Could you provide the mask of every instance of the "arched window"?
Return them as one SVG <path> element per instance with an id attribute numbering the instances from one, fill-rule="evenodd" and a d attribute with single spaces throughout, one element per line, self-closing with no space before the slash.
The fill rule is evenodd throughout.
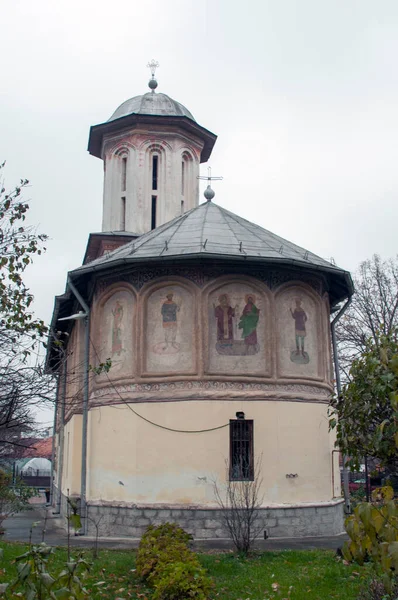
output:
<path id="1" fill-rule="evenodd" d="M 151 180 L 152 184 L 151 201 L 151 230 L 155 229 L 157 225 L 157 208 L 159 188 L 159 166 L 160 158 L 158 153 L 154 152 L 152 155 L 151 166 Z"/>
<path id="2" fill-rule="evenodd" d="M 162 197 L 164 194 L 164 148 L 159 144 L 152 144 L 147 150 L 147 163 L 149 177 L 150 221 L 151 230 L 155 229 L 159 223 L 159 210 L 161 206 Z"/>
<path id="3" fill-rule="evenodd" d="M 185 151 L 182 155 L 181 162 L 181 215 L 185 212 L 186 207 L 190 205 L 190 197 L 192 193 L 192 189 L 193 183 L 192 184 L 193 170 L 193 161 L 192 157 L 189 153 Z"/>
<path id="4" fill-rule="evenodd" d="M 118 165 L 117 170 L 120 183 L 120 191 L 121 193 L 119 207 L 119 212 L 120 216 L 119 221 L 119 227 L 120 231 L 126 231 L 126 203 L 127 189 L 128 177 L 127 179 L 128 164 L 129 152 L 124 148 L 120 148 L 115 154 L 118 160 Z"/>

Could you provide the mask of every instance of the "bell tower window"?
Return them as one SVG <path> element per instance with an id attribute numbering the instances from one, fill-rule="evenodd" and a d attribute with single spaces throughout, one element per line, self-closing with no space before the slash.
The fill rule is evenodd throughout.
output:
<path id="1" fill-rule="evenodd" d="M 153 153 L 151 160 L 151 186 L 152 190 L 151 195 L 151 230 L 155 229 L 157 225 L 157 208 L 160 184 L 159 179 L 160 161 L 160 157 L 158 153 Z"/>
<path id="2" fill-rule="evenodd" d="M 192 157 L 190 153 L 185 150 L 182 155 L 181 166 L 181 214 L 183 214 L 186 206 L 188 209 L 192 208 L 192 198 L 194 182 L 193 165 L 193 161 Z"/>
<path id="3" fill-rule="evenodd" d="M 158 188 L 158 155 L 153 155 L 152 160 L 152 190 L 157 190 Z"/>
<path id="4" fill-rule="evenodd" d="M 122 159 L 121 170 L 121 191 L 124 192 L 126 191 L 127 173 L 127 157 L 123 155 Z"/>
<path id="5" fill-rule="evenodd" d="M 157 200 L 157 196 L 153 195 L 152 197 L 151 214 L 151 230 L 155 229 L 156 227 L 156 218 Z"/>
<path id="6" fill-rule="evenodd" d="M 124 196 L 122 197 L 121 198 L 121 212 L 120 227 L 120 231 L 126 231 L 126 197 Z"/>

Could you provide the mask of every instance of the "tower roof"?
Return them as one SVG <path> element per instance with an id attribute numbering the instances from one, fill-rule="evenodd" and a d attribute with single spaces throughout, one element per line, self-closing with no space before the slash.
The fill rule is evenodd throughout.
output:
<path id="1" fill-rule="evenodd" d="M 195 120 L 192 114 L 185 106 L 163 93 L 148 92 L 148 93 L 131 98 L 122 103 L 115 111 L 110 118 L 108 122 L 133 114 L 167 116 L 187 117 L 193 121 Z"/>
<path id="2" fill-rule="evenodd" d="M 331 285 L 335 281 L 337 288 L 332 295 L 336 301 L 351 295 L 353 290 L 350 274 L 330 262 L 211 202 L 206 202 L 197 207 L 114 251 L 74 270 L 71 275 L 77 276 L 94 271 L 112 269 L 127 263 L 135 263 L 153 261 L 172 261 L 196 258 L 209 258 L 221 260 L 233 260 L 258 261 L 270 264 L 288 265 L 303 269 L 320 271 L 326 274 Z"/>

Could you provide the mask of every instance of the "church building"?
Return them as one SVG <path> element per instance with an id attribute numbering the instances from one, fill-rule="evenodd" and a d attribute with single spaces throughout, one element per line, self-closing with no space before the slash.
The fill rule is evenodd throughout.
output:
<path id="1" fill-rule="evenodd" d="M 68 274 L 65 294 L 56 297 L 47 360 L 48 369 L 59 375 L 53 503 L 65 516 L 68 496 L 80 501 L 84 532 L 91 535 L 101 517 L 99 535 L 140 537 L 150 523 L 177 522 L 198 539 L 228 537 L 215 496 L 214 480 L 222 490 L 227 483 L 257 479 L 260 483 L 260 514 L 267 536 L 333 535 L 343 531 L 343 503 L 334 434 L 328 431 L 328 402 L 333 389 L 330 326 L 330 312 L 353 293 L 351 277 L 346 271 L 216 204 L 210 178 L 202 203 L 199 197 L 200 164 L 208 162 L 217 136 L 198 123 L 186 107 L 157 90 L 154 65 L 148 92 L 123 102 L 106 122 L 90 127 L 88 151 L 104 163 L 103 231 L 90 234 L 83 264 Z"/>

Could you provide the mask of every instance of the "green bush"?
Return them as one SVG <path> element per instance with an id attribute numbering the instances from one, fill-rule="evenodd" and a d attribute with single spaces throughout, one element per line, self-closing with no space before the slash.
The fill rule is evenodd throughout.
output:
<path id="1" fill-rule="evenodd" d="M 159 573 L 170 563 L 184 562 L 191 563 L 195 560 L 195 564 L 198 564 L 195 556 L 189 549 L 186 544 L 179 541 L 175 542 L 171 541 L 168 547 L 158 552 L 155 558 L 152 558 L 151 562 L 152 568 L 151 572 L 148 574 L 147 579 L 150 584 L 154 584 L 159 576 Z"/>
<path id="2" fill-rule="evenodd" d="M 180 527 L 173 523 L 165 523 L 159 526 L 149 526 L 141 539 L 137 553 L 136 566 L 136 571 L 138 575 L 144 579 L 147 579 L 155 569 L 160 559 L 164 562 L 166 556 L 173 556 L 172 560 L 183 560 L 187 551 L 189 554 L 188 544 L 192 537 Z"/>
<path id="3" fill-rule="evenodd" d="M 398 596 L 398 585 L 394 585 L 391 590 L 391 593 L 388 593 L 385 586 L 383 582 L 377 579 L 370 582 L 367 586 L 362 589 L 360 595 L 358 596 L 358 600 L 395 600 Z"/>
<path id="4" fill-rule="evenodd" d="M 350 540 L 343 545 L 343 556 L 349 562 L 354 561 L 361 565 L 366 561 L 372 561 L 377 574 L 389 594 L 395 585 L 395 577 L 398 570 L 398 502 L 394 500 L 394 493 L 392 487 L 386 487 L 375 490 L 372 495 L 372 503 L 363 502 L 357 505 L 352 515 L 345 520 L 345 527 Z"/>
<path id="5" fill-rule="evenodd" d="M 156 571 L 156 581 L 154 594 L 152 595 L 153 600 L 184 600 L 191 598 L 198 600 L 207 600 L 212 586 L 210 579 L 206 576 L 206 572 L 198 563 L 195 556 L 193 561 L 187 562 L 170 562 L 166 564 L 161 563 Z"/>
<path id="6" fill-rule="evenodd" d="M 204 570 L 200 565 L 196 556 L 187 546 L 192 537 L 176 524 L 166 523 L 158 527 L 150 526 L 142 537 L 137 553 L 136 568 L 137 574 L 148 582 L 154 589 L 153 600 L 177 600 L 191 598 L 199 600 L 206 600 L 212 585 Z"/>

